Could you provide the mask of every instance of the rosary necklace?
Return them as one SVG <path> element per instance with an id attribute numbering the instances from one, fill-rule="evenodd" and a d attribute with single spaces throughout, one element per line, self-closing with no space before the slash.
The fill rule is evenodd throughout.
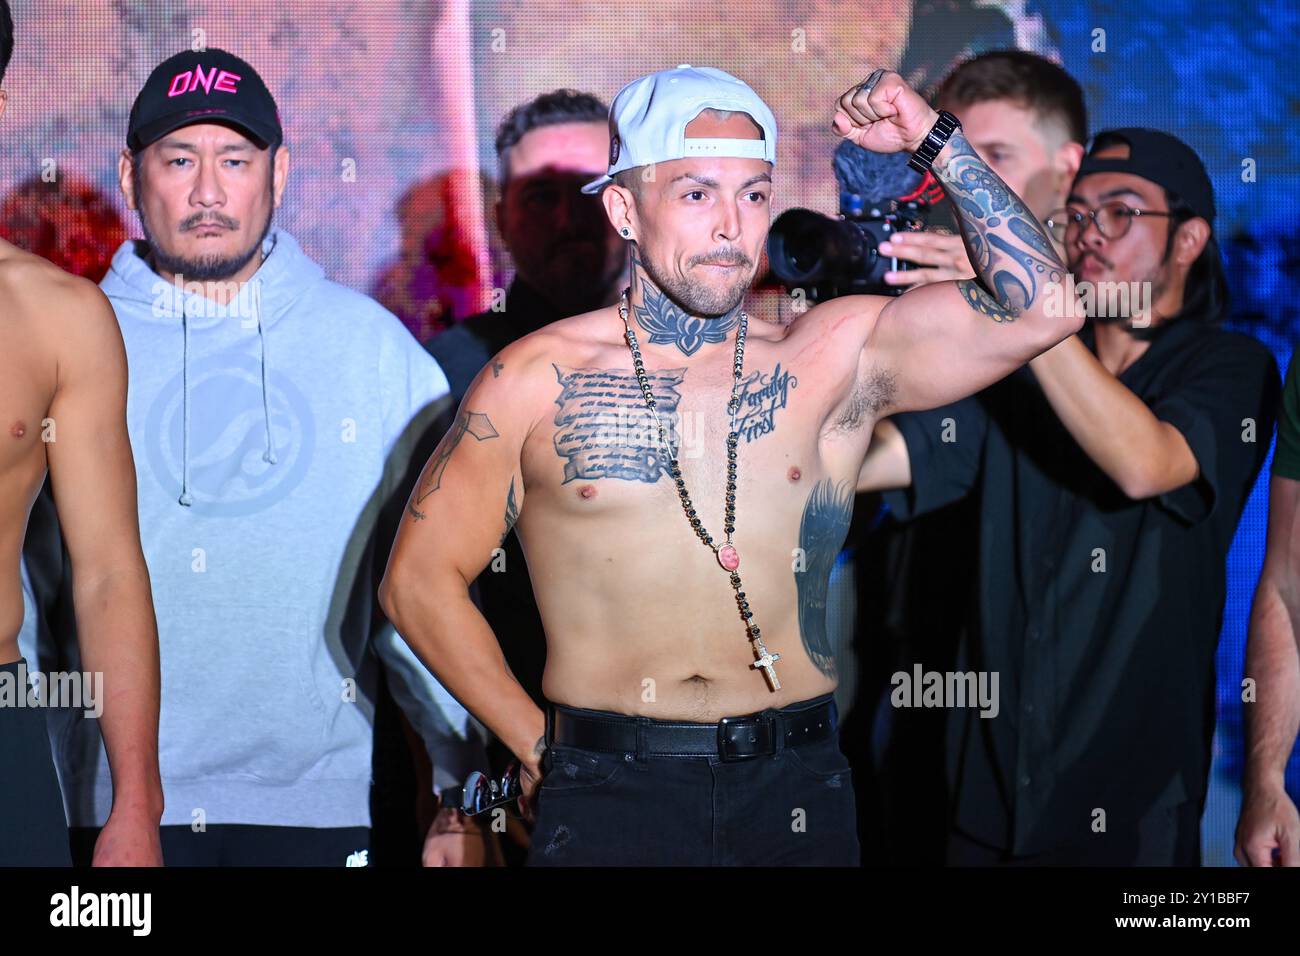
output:
<path id="1" fill-rule="evenodd" d="M 697 537 L 713 551 L 721 567 L 729 573 L 739 611 L 756 659 L 750 668 L 762 670 L 772 693 L 781 688 L 774 666 L 781 654 L 770 654 L 762 641 L 760 628 L 755 624 L 738 572 L 741 557 L 731 540 L 735 528 L 735 513 L 738 433 L 736 427 L 736 417 L 740 404 L 739 390 L 743 372 L 744 344 L 748 319 L 747 313 L 742 310 L 736 340 L 732 391 L 728 406 L 730 417 L 730 430 L 726 440 L 727 450 L 727 479 L 725 493 L 724 520 L 725 542 L 718 546 L 702 524 L 687 490 L 678 461 L 667 439 L 667 432 L 657 413 L 657 404 L 651 389 L 635 334 L 629 321 L 629 288 L 624 288 L 619 307 L 619 314 L 625 325 L 625 338 L 630 349 L 637 378 L 644 400 L 656 427 L 661 450 L 668 458 L 670 475 L 673 479 L 685 513 Z"/>

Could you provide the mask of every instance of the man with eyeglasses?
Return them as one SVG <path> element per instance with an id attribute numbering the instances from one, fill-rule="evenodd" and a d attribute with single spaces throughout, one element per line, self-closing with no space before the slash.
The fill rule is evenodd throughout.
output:
<path id="1" fill-rule="evenodd" d="M 949 719 L 949 767 L 952 808 L 948 860 L 958 865 L 1196 865 L 1214 722 L 1214 659 L 1225 596 L 1225 560 L 1242 508 L 1269 448 L 1281 384 L 1275 361 L 1261 342 L 1218 328 L 1226 309 L 1225 280 L 1212 226 L 1215 213 L 1212 185 L 1196 153 L 1172 135 L 1145 129 L 1119 129 L 1095 136 L 1063 209 L 1046 219 L 1074 277 L 1062 287 L 1062 308 L 1085 307 L 1086 327 L 991 388 L 942 409 L 894 416 L 894 435 L 874 444 L 862 469 L 858 490 L 884 490 L 891 509 L 903 519 L 943 507 L 978 489 L 981 504 L 978 578 L 957 668 L 998 674 L 1001 700 L 994 711 L 955 707 Z"/>

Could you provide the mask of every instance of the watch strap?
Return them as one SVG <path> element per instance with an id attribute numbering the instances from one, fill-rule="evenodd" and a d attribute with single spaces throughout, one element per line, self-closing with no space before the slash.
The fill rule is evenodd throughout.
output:
<path id="1" fill-rule="evenodd" d="M 923 174 L 929 171 L 933 162 L 956 129 L 960 126 L 960 122 L 956 116 L 945 110 L 940 110 L 936 122 L 921 144 L 908 160 L 908 166 L 917 172 Z"/>

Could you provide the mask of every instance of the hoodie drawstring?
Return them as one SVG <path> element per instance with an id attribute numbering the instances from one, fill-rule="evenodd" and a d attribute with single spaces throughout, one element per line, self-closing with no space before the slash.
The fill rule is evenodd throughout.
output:
<path id="1" fill-rule="evenodd" d="M 272 438 L 269 406 L 268 379 L 268 369 L 266 357 L 266 342 L 262 321 L 261 298 L 261 279 L 253 283 L 253 305 L 256 315 L 260 349 L 260 361 L 262 396 L 266 445 L 262 459 L 272 465 L 278 463 Z"/>
<path id="2" fill-rule="evenodd" d="M 184 302 L 182 313 L 183 345 L 182 395 L 183 411 L 182 460 L 182 492 L 178 500 L 179 505 L 190 507 L 194 501 L 189 489 L 189 442 L 190 438 L 189 365 L 189 345 L 188 302 Z M 273 465 L 278 462 L 271 431 L 268 379 L 269 371 L 267 362 L 265 332 L 262 321 L 261 298 L 261 280 L 252 283 L 252 302 L 258 330 L 261 386 L 265 436 L 265 448 L 262 456 L 263 460 Z"/>
<path id="3" fill-rule="evenodd" d="M 190 430 L 189 388 L 188 377 L 188 302 L 183 302 L 182 316 L 183 338 L 183 367 L 182 382 L 183 404 L 182 469 L 182 492 L 178 500 L 179 504 L 187 507 L 192 505 L 193 498 L 188 489 L 188 468 L 189 464 L 188 449 Z"/>

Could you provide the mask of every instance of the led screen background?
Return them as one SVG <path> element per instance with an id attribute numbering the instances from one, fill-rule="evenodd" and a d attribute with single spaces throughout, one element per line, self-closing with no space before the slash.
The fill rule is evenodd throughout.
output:
<path id="1" fill-rule="evenodd" d="M 78 271 L 93 275 L 123 236 L 140 233 L 117 193 L 117 164 L 131 101 L 150 69 L 167 56 L 197 44 L 229 49 L 253 63 L 277 98 L 292 154 L 290 185 L 277 219 L 335 279 L 378 296 L 422 339 L 480 307 L 510 280 L 510 265 L 492 226 L 495 126 L 511 106 L 557 86 L 586 90 L 609 101 L 625 81 L 679 62 L 721 67 L 748 81 L 772 106 L 780 128 L 774 213 L 796 205 L 834 211 L 830 120 L 835 97 L 878 65 L 894 66 L 922 88 L 936 81 L 962 54 L 1015 45 L 1057 58 L 1084 86 L 1092 129 L 1141 124 L 1175 131 L 1203 156 L 1217 189 L 1221 238 L 1234 297 L 1233 324 L 1265 340 L 1285 368 L 1297 330 L 1300 295 L 1300 87 L 1293 58 L 1300 11 L 1283 0 L 1255 4 L 1170 2 L 799 2 L 552 2 L 225 0 L 219 3 L 160 0 L 17 0 L 15 54 L 4 84 L 10 98 L 0 132 L 4 234 Z M 1230 586 L 1219 658 L 1219 729 L 1211 796 L 1204 823 L 1206 862 L 1228 864 L 1241 766 L 1241 676 L 1247 614 L 1263 551 L 1267 489 L 1261 481 L 1245 513 L 1229 563 Z M 1287 779 L 1294 794 L 1300 786 L 1295 759 Z"/>

